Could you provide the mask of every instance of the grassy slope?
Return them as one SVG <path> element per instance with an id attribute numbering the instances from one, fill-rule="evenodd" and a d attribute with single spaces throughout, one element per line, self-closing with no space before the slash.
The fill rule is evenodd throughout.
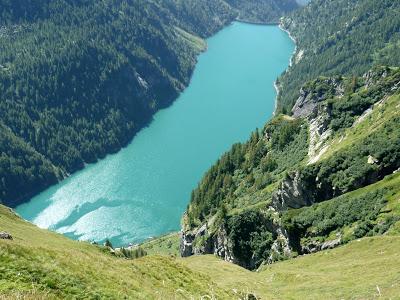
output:
<path id="1" fill-rule="evenodd" d="M 7 231 L 13 235 L 14 241 L 0 240 L 0 298 L 9 298 L 13 299 L 19 296 L 30 298 L 38 298 L 42 297 L 51 298 L 90 298 L 113 299 L 118 298 L 145 299 L 160 298 L 164 299 L 177 298 L 188 298 L 193 295 L 197 298 L 206 295 L 229 299 L 230 295 L 220 288 L 215 287 L 209 277 L 191 270 L 174 259 L 169 257 L 153 256 L 132 261 L 116 258 L 104 252 L 98 247 L 85 243 L 72 241 L 62 236 L 36 227 L 31 224 L 20 219 L 3 206 L 0 206 L 0 231 Z"/>
<path id="2" fill-rule="evenodd" d="M 31 224 L 20 219 L 7 208 L 0 206 L 0 231 L 7 231 L 13 235 L 14 241 L 0 240 L 0 298 L 14 298 L 21 296 L 28 298 L 49 298 L 82 297 L 95 298 L 172 299 L 199 298 L 205 295 L 214 296 L 218 299 L 234 299 L 245 293 L 253 293 L 263 299 L 320 299 L 324 297 L 342 299 L 369 299 L 379 296 L 378 287 L 383 299 L 395 299 L 400 293 L 400 249 L 399 222 L 387 235 L 357 240 L 338 248 L 309 255 L 263 267 L 259 272 L 251 272 L 240 267 L 223 261 L 212 256 L 195 256 L 183 259 L 170 257 L 178 241 L 176 233 L 146 243 L 142 246 L 152 255 L 136 260 L 127 260 L 113 257 L 100 248 L 86 243 L 72 241 L 60 235 L 38 228 Z M 392 185 L 399 186 L 400 174 L 390 176 L 378 183 L 355 192 L 360 192 Z M 386 211 L 398 212 L 400 205 L 400 193 L 392 193 Z M 154 256 L 154 253 L 164 253 L 170 256 Z"/>
<path id="3" fill-rule="evenodd" d="M 179 256 L 180 234 L 175 232 L 162 236 L 143 242 L 140 246 L 146 251 L 148 255 L 152 255 L 157 254 L 166 255 Z"/>
<path id="4" fill-rule="evenodd" d="M 195 270 L 199 270 L 208 275 L 220 286 L 231 290 L 236 289 L 247 292 L 252 292 L 264 299 L 319 299 L 323 298 L 334 299 L 371 299 L 380 295 L 385 299 L 396 299 L 400 293 L 400 266 L 398 262 L 400 258 L 400 222 L 396 222 L 391 228 L 386 235 L 366 238 L 353 241 L 341 247 L 308 255 L 262 267 L 260 272 L 252 272 L 245 270 L 238 266 L 218 260 L 211 256 L 194 256 L 183 260 L 184 264 Z M 388 176 L 379 182 L 349 193 L 353 196 L 364 194 L 374 190 L 386 188 L 388 202 L 379 215 L 378 221 L 393 215 L 398 216 L 400 212 L 400 173 Z M 333 201 L 337 198 L 323 202 L 325 203 Z"/>
<path id="5" fill-rule="evenodd" d="M 321 159 L 325 159 L 333 155 L 339 151 L 346 148 L 351 147 L 355 144 L 361 141 L 373 133 L 381 130 L 389 122 L 390 122 L 400 115 L 400 92 L 386 98 L 384 98 L 382 103 L 380 103 L 374 106 L 370 114 L 366 116 L 356 124 L 342 132 L 337 133 L 328 141 L 329 145 L 328 151 L 322 155 Z"/>
<path id="6" fill-rule="evenodd" d="M 342 247 L 317 253 L 278 263 L 268 266 L 258 273 L 247 271 L 235 265 L 217 259 L 212 256 L 195 256 L 183 260 L 184 264 L 193 269 L 200 270 L 205 274 L 209 274 L 218 285 L 225 288 L 242 290 L 248 292 L 252 292 L 263 299 L 371 299 L 379 296 L 378 287 L 383 299 L 396 299 L 400 293 L 400 268 L 398 264 L 400 257 L 400 236 L 382 236 L 380 237 L 367 238 L 355 241 Z"/>

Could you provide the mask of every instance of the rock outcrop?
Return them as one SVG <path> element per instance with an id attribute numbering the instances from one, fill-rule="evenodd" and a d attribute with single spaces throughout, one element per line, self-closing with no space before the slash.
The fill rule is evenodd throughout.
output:
<path id="1" fill-rule="evenodd" d="M 340 245 L 342 241 L 341 237 L 337 237 L 339 238 L 332 240 L 323 242 L 323 243 L 315 241 L 313 241 L 304 246 L 302 246 L 302 250 L 301 248 L 303 254 L 308 254 L 313 253 L 324 250 L 331 249 L 332 249 Z"/>
<path id="2" fill-rule="evenodd" d="M 182 230 L 181 234 L 180 253 L 182 257 L 186 257 L 194 255 L 207 254 L 214 254 L 220 257 L 226 261 L 234 263 L 238 263 L 238 260 L 234 257 L 230 242 L 225 228 L 222 226 L 216 231 L 211 234 L 208 229 L 207 224 L 203 224 L 201 227 L 192 231 L 186 231 Z"/>
<path id="3" fill-rule="evenodd" d="M 286 179 L 282 181 L 277 190 L 272 196 L 272 205 L 275 210 L 279 211 L 286 210 L 289 208 L 299 208 L 304 206 L 308 206 L 313 204 L 313 197 L 311 193 L 307 190 L 302 180 L 301 175 L 299 171 L 297 171 L 288 174 Z"/>
<path id="4" fill-rule="evenodd" d="M 316 116 L 309 119 L 309 144 L 308 155 L 309 159 L 308 164 L 312 164 L 318 161 L 321 156 L 328 150 L 328 145 L 325 143 L 332 134 L 332 130 L 329 127 L 330 119 L 331 119 L 329 107 L 327 105 L 323 105 L 319 107 L 318 112 Z"/>
<path id="5" fill-rule="evenodd" d="M 208 236 L 207 228 L 207 224 L 205 224 L 199 228 L 192 231 L 181 231 L 181 238 L 180 251 L 182 257 L 187 257 L 192 255 L 199 254 L 210 253 L 211 249 L 208 247 L 207 234 Z M 196 247 L 195 242 L 202 238 L 206 241 L 206 243 L 202 243 L 201 246 Z"/>
<path id="6" fill-rule="evenodd" d="M 367 161 L 367 163 L 373 165 L 378 163 L 379 161 L 375 158 L 373 156 L 369 155 Z"/>
<path id="7" fill-rule="evenodd" d="M 277 233 L 277 237 L 271 247 L 271 253 L 267 261 L 270 264 L 278 260 L 277 258 L 281 256 L 290 257 L 290 256 L 292 252 L 291 250 L 289 236 L 287 232 L 284 228 L 280 226 L 275 226 L 277 227 L 273 230 Z"/>
<path id="8" fill-rule="evenodd" d="M 0 232 L 0 239 L 13 240 L 13 239 L 12 235 L 6 232 Z"/>
<path id="9" fill-rule="evenodd" d="M 219 257 L 223 258 L 226 261 L 230 262 L 235 263 L 237 260 L 234 255 L 232 250 L 231 243 L 227 235 L 226 229 L 223 227 L 218 231 L 214 240 L 214 249 L 213 253 Z"/>
<path id="10" fill-rule="evenodd" d="M 381 66 L 383 67 L 377 67 L 373 69 L 372 69 L 363 75 L 363 77 L 365 80 L 365 86 L 368 88 L 374 85 L 383 78 L 387 77 L 388 73 L 388 69 L 389 68 Z"/>
<path id="11" fill-rule="evenodd" d="M 344 88 L 342 80 L 337 78 L 321 78 L 313 82 L 302 87 L 300 91 L 300 95 L 295 104 L 292 110 L 293 117 L 298 118 L 315 118 L 318 114 L 318 107 L 319 103 L 331 97 L 342 97 L 344 94 Z"/>
<path id="12" fill-rule="evenodd" d="M 293 116 L 296 118 L 306 118 L 309 123 L 309 138 L 310 136 L 308 155 L 309 159 L 308 164 L 312 164 L 318 161 L 320 158 L 328 149 L 326 142 L 332 134 L 332 130 L 328 128 L 331 121 L 331 107 L 322 101 L 332 97 L 342 97 L 344 94 L 344 88 L 343 79 L 339 78 L 326 78 L 324 79 L 319 79 L 303 87 L 300 91 L 300 96 L 297 100 L 292 110 Z"/>

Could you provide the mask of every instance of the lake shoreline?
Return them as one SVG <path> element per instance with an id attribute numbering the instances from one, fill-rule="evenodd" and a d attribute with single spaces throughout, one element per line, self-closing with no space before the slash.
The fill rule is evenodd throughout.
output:
<path id="1" fill-rule="evenodd" d="M 245 142 L 252 131 L 263 126 L 267 117 L 273 117 L 275 90 L 268 82 L 273 82 L 278 75 L 287 68 L 287 60 L 295 47 L 289 38 L 276 26 L 250 26 L 236 21 L 228 27 L 207 40 L 208 50 L 200 55 L 189 85 L 171 106 L 156 113 L 151 124 L 139 131 L 129 145 L 97 162 L 89 165 L 17 208 L 17 214 L 43 228 L 49 228 L 73 239 L 101 242 L 108 237 L 115 246 L 139 243 L 151 236 L 158 236 L 166 232 L 179 230 L 180 218 L 186 207 L 192 190 L 204 174 L 224 152 L 228 151 L 234 143 Z"/>
<path id="2" fill-rule="evenodd" d="M 130 133 L 130 135 L 125 137 L 121 142 L 118 148 L 109 150 L 103 155 L 98 155 L 96 161 L 84 162 L 82 166 L 76 168 L 70 172 L 65 171 L 60 169 L 61 173 L 56 182 L 54 182 L 30 192 L 9 203 L 5 203 L 5 205 L 15 210 L 19 206 L 28 203 L 33 198 L 50 188 L 62 182 L 81 171 L 85 170 L 88 166 L 93 165 L 107 158 L 108 156 L 116 154 L 130 145 L 141 131 L 149 127 L 154 120 L 155 114 L 172 106 L 190 84 L 200 55 L 208 50 L 208 46 L 206 42 L 205 48 L 198 51 L 195 62 L 192 67 L 190 76 L 186 85 L 174 95 L 166 95 L 165 105 L 161 106 L 150 115 L 149 118 L 137 124 L 137 128 Z M 215 32 L 211 33 L 206 39 L 211 38 L 236 21 L 234 20 L 220 26 L 223 26 Z M 55 169 L 58 167 L 53 165 Z"/>
<path id="3" fill-rule="evenodd" d="M 290 58 L 288 67 L 286 68 L 285 73 L 293 66 L 295 57 L 297 53 L 298 47 L 296 39 L 294 38 L 289 30 L 284 28 L 283 26 L 282 19 L 281 20 L 278 24 L 279 29 L 283 31 L 288 34 L 289 38 L 291 39 L 295 46 L 294 50 Z M 276 92 L 275 105 L 275 110 L 274 108 L 273 116 L 276 116 L 277 111 L 278 107 L 278 99 L 281 92 L 280 87 L 278 82 L 279 80 L 279 76 L 274 82 L 274 87 Z"/>
<path id="4" fill-rule="evenodd" d="M 277 26 L 281 23 L 279 22 L 270 22 L 254 21 L 246 20 L 238 18 L 234 21 L 246 24 L 254 25 L 267 26 Z"/>
<path id="5" fill-rule="evenodd" d="M 131 136 L 126 138 L 121 144 L 120 148 L 109 151 L 103 156 L 99 156 L 97 160 L 93 162 L 85 162 L 82 168 L 78 168 L 70 173 L 63 172 L 61 177 L 59 177 L 57 182 L 47 185 L 46 187 L 40 188 L 27 194 L 13 202 L 9 207 L 13 209 L 30 201 L 34 197 L 39 195 L 46 190 L 59 183 L 67 179 L 72 175 L 84 170 L 88 166 L 95 164 L 104 159 L 108 156 L 116 154 L 123 149 L 129 146 L 137 135 L 139 133 L 144 129 L 150 126 L 154 120 L 154 116 L 157 112 L 170 108 L 190 84 L 196 65 L 197 65 L 199 56 L 203 53 L 208 51 L 208 45 L 206 42 L 206 47 L 197 54 L 196 61 L 193 68 L 192 73 L 187 85 L 184 89 L 180 91 L 176 97 L 172 97 L 173 99 L 169 100 L 167 105 L 160 107 L 149 119 L 138 126 L 137 130 L 134 131 Z M 233 21 L 225 25 L 217 31 L 210 35 L 207 39 L 211 38 L 229 26 L 236 22 L 250 25 L 269 26 L 278 26 L 283 31 L 287 33 L 296 46 L 292 56 L 288 67 L 285 71 L 285 73 L 292 64 L 293 58 L 297 51 L 297 47 L 296 40 L 292 36 L 290 32 L 282 27 L 280 22 L 259 22 L 243 20 L 238 18 Z M 273 114 L 275 116 L 278 103 L 276 102 L 280 92 L 280 89 L 275 79 L 274 84 L 274 88 L 276 92 L 275 108 Z"/>

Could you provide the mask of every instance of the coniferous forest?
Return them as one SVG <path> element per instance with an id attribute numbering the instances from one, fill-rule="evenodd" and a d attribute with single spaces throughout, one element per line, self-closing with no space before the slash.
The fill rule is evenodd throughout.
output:
<path id="1" fill-rule="evenodd" d="M 15 205 L 84 166 L 118 150 L 129 142 L 136 132 L 151 121 L 152 116 L 156 111 L 169 105 L 188 84 L 198 55 L 205 47 L 203 40 L 234 20 L 238 15 L 237 9 L 221 0 L 209 1 L 158 1 L 118 1 L 68 0 L 15 1 L 1 0 L 0 8 L 0 126 L 5 129 L 0 131 L 1 156 L 0 161 L 0 201 L 9 205 Z M 288 5 L 278 11 L 287 10 L 296 7 Z"/>
<path id="2" fill-rule="evenodd" d="M 297 98 L 301 87 L 306 81 L 314 79 L 318 76 L 323 75 L 328 76 L 332 75 L 357 76 L 363 75 L 374 65 L 381 65 L 398 66 L 400 61 L 400 19 L 398 15 L 400 7 L 399 1 L 386 0 L 378 1 L 367 0 L 359 1 L 349 1 L 345 0 L 331 1 L 318 0 L 311 2 L 304 8 L 283 18 L 282 26 L 290 31 L 296 40 L 298 49 L 297 56 L 293 58 L 293 64 L 278 80 L 278 84 L 281 88 L 281 92 L 278 98 L 278 110 L 289 113 Z"/>

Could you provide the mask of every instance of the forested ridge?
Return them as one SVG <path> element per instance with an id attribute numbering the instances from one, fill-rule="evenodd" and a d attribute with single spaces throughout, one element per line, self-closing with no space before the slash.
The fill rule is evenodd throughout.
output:
<path id="1" fill-rule="evenodd" d="M 279 23 L 280 18 L 289 11 L 295 10 L 299 6 L 296 1 L 290 0 L 282 0 L 278 1 L 272 0 L 257 0 L 253 1 L 231 0 L 226 0 L 227 3 L 238 10 L 238 19 L 248 22 L 261 23 Z"/>
<path id="2" fill-rule="evenodd" d="M 398 204 L 400 160 L 399 110 L 400 104 L 400 34 L 400 3 L 396 1 L 369 1 L 316 0 L 282 19 L 282 24 L 296 40 L 297 48 L 290 67 L 277 81 L 279 92 L 276 115 L 262 129 L 254 131 L 246 143 L 236 144 L 209 169 L 192 193 L 190 202 L 183 218 L 181 252 L 183 256 L 202 253 L 213 253 L 229 261 L 253 270 L 263 264 L 335 247 L 361 237 L 385 234 L 390 230 L 396 231 L 400 223 L 400 209 Z"/>
<path id="3" fill-rule="evenodd" d="M 351 147 L 344 147 L 321 160 L 311 164 L 308 159 L 310 144 L 310 126 L 304 118 L 292 118 L 281 114 L 267 123 L 263 129 L 253 132 L 249 140 L 243 144 L 235 144 L 229 152 L 225 153 L 207 173 L 192 194 L 187 216 L 190 226 L 197 226 L 219 211 L 222 206 L 230 210 L 239 209 L 257 204 L 271 198 L 278 182 L 285 178 L 290 179 L 292 170 L 300 170 L 303 190 L 307 191 L 306 199 L 311 203 L 323 201 L 369 184 L 396 170 L 400 165 L 400 132 L 396 129 L 399 118 L 396 112 L 381 117 L 380 127 L 363 133 L 362 139 L 351 141 Z M 373 84 L 364 78 L 358 78 L 354 86 L 354 78 L 340 78 L 344 95 L 336 96 L 332 93 L 332 85 L 327 84 L 327 78 L 322 77 L 306 84 L 307 88 L 312 91 L 314 97 L 320 97 L 320 101 L 326 105 L 319 111 L 321 115 L 326 113 L 325 109 L 329 112 L 319 130 L 327 132 L 331 135 L 343 136 L 346 129 L 354 128 L 361 115 L 379 101 L 385 100 L 393 94 L 398 96 L 400 87 L 400 70 L 381 67 L 371 71 L 374 75 Z M 380 169 L 366 161 L 369 154 L 381 163 Z M 390 107 L 396 107 L 398 98 L 394 98 Z M 318 185 L 314 184 L 317 177 Z"/>
<path id="4" fill-rule="evenodd" d="M 307 91 L 306 101 L 316 101 L 315 111 L 306 116 L 302 115 L 295 118 L 285 115 L 278 115 L 268 122 L 262 130 L 255 131 L 246 143 L 235 145 L 217 161 L 204 176 L 197 188 L 193 190 L 190 203 L 183 219 L 184 232 L 181 253 L 186 256 L 196 253 L 215 253 L 223 258 L 250 269 L 258 268 L 263 262 L 272 262 L 301 254 L 311 253 L 329 247 L 334 247 L 360 237 L 383 234 L 400 221 L 400 209 L 394 196 L 400 192 L 398 184 L 399 175 L 390 179 L 391 174 L 400 172 L 400 133 L 398 129 L 400 120 L 400 68 L 379 67 L 356 79 L 340 77 L 334 78 L 321 77 L 303 86 Z M 297 110 L 307 109 L 305 105 Z"/>
<path id="5" fill-rule="evenodd" d="M 389 0 L 376 1 L 370 0 L 349 1 L 345 0 L 314 0 L 304 7 L 290 14 L 282 19 L 282 26 L 289 31 L 296 41 L 297 45 L 297 50 L 293 59 L 292 65 L 277 81 L 281 91 L 278 98 L 278 111 L 289 113 L 299 95 L 300 88 L 307 81 L 322 75 L 327 76 L 334 75 L 359 76 L 366 72 L 374 65 L 381 65 L 398 66 L 400 62 L 400 2 Z"/>
<path id="6" fill-rule="evenodd" d="M 0 201 L 8 205 L 15 205 L 60 179 L 90 163 L 118 150 L 129 142 L 135 133 L 148 123 L 156 111 L 169 105 L 188 84 L 198 53 L 206 48 L 202 38 L 210 36 L 237 17 L 239 11 L 222 0 L 205 1 L 145 0 L 116 1 L 72 0 L 11 1 L 1 0 L 0 5 L 0 124 L 0 141 L 3 146 L 0 163 Z"/>

